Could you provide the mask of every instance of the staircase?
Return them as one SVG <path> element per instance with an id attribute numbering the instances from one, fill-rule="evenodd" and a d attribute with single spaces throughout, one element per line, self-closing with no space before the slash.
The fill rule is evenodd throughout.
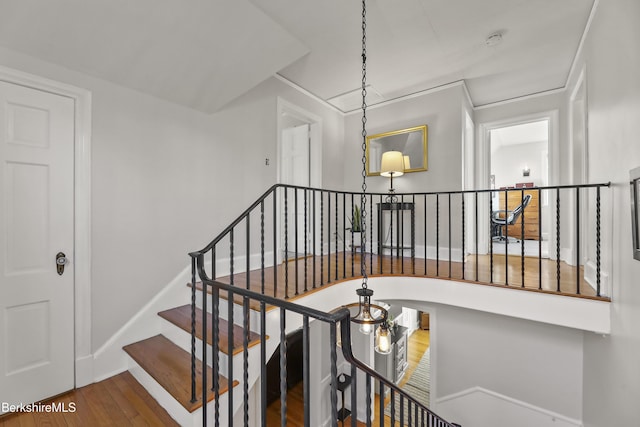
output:
<path id="1" fill-rule="evenodd" d="M 195 400 L 192 400 L 191 365 L 191 305 L 183 305 L 159 312 L 158 316 L 162 319 L 162 333 L 125 346 L 123 349 L 129 357 L 129 370 L 134 376 L 169 413 L 177 422 L 184 426 L 202 426 L 202 383 L 203 367 L 201 350 L 196 352 Z M 221 369 L 227 365 L 226 361 L 229 356 L 228 321 L 220 319 L 219 344 Z M 230 381 L 226 371 L 219 378 L 219 405 L 224 408 L 227 404 L 229 391 L 237 389 L 240 382 L 235 379 Z M 233 324 L 234 335 L 232 357 L 242 361 L 243 341 L 243 327 Z M 203 333 L 203 313 L 199 305 L 201 300 L 197 298 L 195 331 L 196 339 L 196 349 L 201 349 Z M 208 333 L 209 358 L 207 369 L 208 387 L 207 401 L 211 403 L 214 399 L 214 392 L 210 387 L 212 383 L 211 353 L 212 336 Z M 260 336 L 252 331 L 249 335 L 249 347 L 253 347 L 260 343 Z M 208 330 L 211 331 L 212 319 L 211 313 L 206 314 Z M 259 376 L 256 371 L 249 379 L 250 384 L 254 384 Z M 221 425 L 233 425 L 226 419 L 220 419 Z M 236 399 L 235 411 L 242 404 L 241 399 Z M 250 363 L 259 363 L 254 352 L 250 352 L 254 360 Z M 232 376 L 237 379 L 237 374 Z"/>
<path id="2" fill-rule="evenodd" d="M 280 347 L 281 425 L 286 421 L 287 391 L 285 336 L 294 329 L 302 328 L 304 339 L 304 401 L 315 405 L 305 405 L 302 423 L 311 425 L 310 419 L 338 426 L 337 378 L 339 369 L 352 377 L 350 405 L 353 417 L 369 422 L 383 418 L 384 403 L 379 403 L 380 413 L 374 414 L 371 400 L 385 395 L 388 390 L 400 395 L 400 425 L 410 425 L 419 418 L 437 426 L 455 426 L 439 417 L 353 356 L 351 346 L 351 313 L 340 304 L 351 302 L 352 296 L 338 302 L 327 312 L 296 304 L 304 295 L 339 282 L 360 277 L 362 257 L 369 275 L 409 275 L 506 286 L 527 291 L 581 297 L 589 290 L 591 298 L 609 300 L 601 293 L 600 250 L 596 245 L 594 286 L 583 279 L 580 265 L 561 271 L 560 247 L 558 243 L 556 260 L 548 261 L 554 266 L 556 287 L 548 286 L 542 274 L 542 254 L 538 255 L 537 269 L 526 269 L 539 272 L 535 281 L 525 274 L 524 243 L 520 245 L 519 271 L 507 262 L 507 254 L 494 256 L 492 244 L 487 255 L 478 253 L 481 226 L 478 206 L 483 199 L 489 203 L 493 190 L 398 194 L 398 206 L 410 206 L 410 252 L 397 237 L 403 235 L 398 227 L 395 244 L 391 233 L 391 251 L 385 251 L 384 230 L 373 225 L 382 223 L 382 210 L 374 211 L 374 205 L 383 206 L 383 194 L 366 194 L 369 212 L 362 212 L 369 249 L 358 253 L 347 248 L 348 237 L 337 239 L 346 228 L 361 194 L 281 185 L 275 185 L 268 190 L 202 250 L 191 253 L 191 303 L 158 312 L 161 325 L 150 338 L 138 331 L 135 339 L 146 338 L 125 346 L 130 370 L 176 421 L 185 426 L 220 425 L 266 425 L 266 360 Z M 323 340 L 330 371 L 322 381 L 310 374 L 310 322 L 326 323 Z M 539 194 L 548 193 L 556 195 L 556 216 L 560 219 L 560 192 L 576 195 L 579 191 L 596 190 L 595 236 L 596 243 L 600 238 L 600 189 L 609 184 L 535 188 Z M 475 235 L 470 246 L 466 247 L 467 224 L 472 224 Z M 282 263 L 277 253 L 293 253 L 297 256 Z M 503 258 L 504 274 L 494 268 L 494 261 Z M 461 248 L 454 247 L 452 228 L 460 237 Z M 413 223 L 421 225 L 425 235 L 416 236 Z M 559 221 L 556 225 L 556 241 L 560 242 Z M 568 286 L 565 278 L 574 272 Z M 485 260 L 490 274 L 484 274 Z M 523 196 L 524 190 L 512 190 Z M 402 416 L 404 403 L 408 411 Z M 427 235 L 427 228 L 436 230 Z"/>

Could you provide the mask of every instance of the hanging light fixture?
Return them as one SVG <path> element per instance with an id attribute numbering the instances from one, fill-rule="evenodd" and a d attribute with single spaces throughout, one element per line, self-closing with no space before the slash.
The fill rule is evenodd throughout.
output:
<path id="1" fill-rule="evenodd" d="M 360 333 L 369 334 L 376 330 L 376 340 L 375 351 L 386 354 L 390 352 L 390 340 L 388 324 L 388 313 L 383 307 L 370 303 L 374 291 L 368 288 L 368 280 L 365 251 L 366 245 L 366 188 L 366 139 L 367 135 L 366 126 L 366 97 L 367 93 L 366 84 L 366 0 L 362 0 L 362 100 L 362 191 L 360 199 L 360 206 L 362 230 L 362 243 L 360 247 L 360 259 L 362 279 L 361 288 L 356 290 L 358 297 L 358 302 L 345 306 L 351 310 L 351 321 L 360 325 Z"/>

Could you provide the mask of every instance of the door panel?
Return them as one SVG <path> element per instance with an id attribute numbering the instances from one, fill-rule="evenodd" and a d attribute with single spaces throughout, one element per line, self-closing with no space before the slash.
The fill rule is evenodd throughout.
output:
<path id="1" fill-rule="evenodd" d="M 0 285 L 0 401 L 12 404 L 35 402 L 74 388 L 74 316 L 73 295 L 74 285 L 73 266 L 67 265 L 63 275 L 57 275 L 56 254 L 63 251 L 69 260 L 73 260 L 73 198 L 74 103 L 72 99 L 0 81 L 0 274 L 2 279 Z"/>

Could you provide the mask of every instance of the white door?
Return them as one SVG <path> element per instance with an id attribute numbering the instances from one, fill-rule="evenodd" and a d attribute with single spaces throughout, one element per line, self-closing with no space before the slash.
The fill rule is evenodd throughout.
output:
<path id="1" fill-rule="evenodd" d="M 308 187 L 310 182 L 310 128 L 308 124 L 295 127 L 284 129 L 282 135 L 281 168 L 281 182 L 285 184 Z M 305 242 L 304 225 L 305 208 L 303 191 L 298 190 L 297 211 L 296 217 L 295 190 L 289 190 L 287 196 L 287 215 L 282 214 L 282 234 L 284 240 L 284 221 L 287 222 L 286 232 L 287 250 L 287 258 L 294 258 L 304 255 Z M 295 229 L 296 225 L 298 229 L 298 253 L 295 252 L 296 236 Z M 308 241 L 306 250 L 311 251 Z M 307 208 L 307 216 L 310 213 Z"/>
<path id="2" fill-rule="evenodd" d="M 74 169 L 74 101 L 69 98 L 0 81 L 0 369 L 0 402 L 28 404 L 74 388 L 74 282 L 73 265 L 66 264 L 63 275 L 57 274 L 56 255 L 62 251 L 71 262 L 74 255 L 73 239 Z"/>

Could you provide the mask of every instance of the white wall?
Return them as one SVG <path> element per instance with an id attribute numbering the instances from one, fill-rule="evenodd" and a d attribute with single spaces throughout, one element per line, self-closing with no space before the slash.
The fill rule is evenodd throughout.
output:
<path id="1" fill-rule="evenodd" d="M 440 191 L 453 191 L 462 189 L 462 142 L 464 126 L 463 113 L 464 92 L 462 86 L 458 84 L 450 87 L 397 102 L 393 102 L 369 109 L 367 113 L 367 134 L 372 135 L 426 124 L 428 128 L 428 171 L 408 173 L 394 180 L 395 193 L 414 193 Z M 361 112 L 346 115 L 345 122 L 345 138 L 343 152 L 345 189 L 359 192 L 362 182 L 362 135 Z M 389 187 L 389 178 L 371 175 L 367 180 L 367 192 L 387 193 Z M 425 250 L 423 221 L 417 220 L 415 233 L 417 255 L 421 257 Z M 429 256 L 435 258 L 435 220 L 429 220 L 428 238 Z M 462 227 L 457 223 L 452 225 L 452 245 L 460 253 Z M 447 230 L 448 226 L 447 199 L 442 198 L 440 210 L 440 230 Z M 440 233 L 441 258 L 447 252 L 448 236 L 444 231 Z M 435 218 L 435 198 L 430 198 L 426 214 L 431 219 Z M 416 199 L 416 218 L 424 218 L 423 199 Z M 460 200 L 452 200 L 452 212 L 460 212 Z M 459 215 L 455 215 L 454 220 L 458 220 Z"/>
<path id="2" fill-rule="evenodd" d="M 531 143 L 508 145 L 504 145 L 495 150 L 492 154 L 491 163 L 492 174 L 495 175 L 495 187 L 498 188 L 508 186 L 513 187 L 516 183 L 529 182 L 533 182 L 537 186 L 542 186 L 546 185 L 545 179 L 542 174 L 542 151 L 547 149 L 547 142 L 533 142 Z M 524 177 L 522 171 L 525 166 L 530 169 L 530 176 Z"/>
<path id="3" fill-rule="evenodd" d="M 577 62 L 567 93 L 567 101 L 580 71 L 586 63 L 588 109 L 589 169 L 591 181 L 613 181 L 613 224 L 611 248 L 613 252 L 612 288 L 612 333 L 608 336 L 586 334 L 584 345 L 584 420 L 587 427 L 605 427 L 613 425 L 638 425 L 640 421 L 640 363 L 640 288 L 637 281 L 640 276 L 640 262 L 633 260 L 631 250 L 630 201 L 628 183 L 630 169 L 640 166 L 640 146 L 637 129 L 640 122 L 640 29 L 638 23 L 640 4 L 637 0 L 600 0 L 580 57 Z"/>
<path id="4" fill-rule="evenodd" d="M 436 352 L 437 368 L 434 372 L 438 386 L 434 400 L 476 387 L 480 387 L 574 419 L 582 417 L 583 332 L 577 330 L 448 306 L 438 305 L 437 310 L 437 327 L 431 331 L 437 344 L 431 350 Z"/>
<path id="5" fill-rule="evenodd" d="M 150 299 L 190 263 L 186 253 L 203 247 L 276 180 L 275 162 L 265 166 L 265 158 L 276 159 L 276 99 L 279 95 L 323 118 L 326 145 L 323 152 L 329 158 L 324 161 L 327 187 L 339 187 L 342 182 L 342 161 L 337 146 L 343 138 L 342 116 L 275 79 L 270 79 L 217 114 L 208 115 L 8 50 L 0 48 L 0 65 L 81 87 L 92 91 L 92 306 L 92 349 L 97 350 Z"/>

